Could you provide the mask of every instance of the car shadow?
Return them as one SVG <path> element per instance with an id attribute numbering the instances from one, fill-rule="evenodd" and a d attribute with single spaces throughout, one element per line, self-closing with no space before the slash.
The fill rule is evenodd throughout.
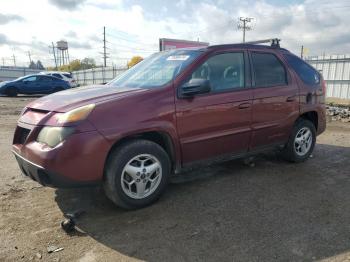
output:
<path id="1" fill-rule="evenodd" d="M 255 164 L 247 165 L 240 160 L 232 161 L 187 173 L 190 181 L 172 183 L 159 201 L 153 205 L 143 209 L 132 211 L 125 211 L 114 206 L 103 194 L 101 188 L 67 190 L 57 189 L 55 199 L 63 213 L 67 213 L 78 209 L 87 211 L 77 222 L 77 226 L 97 241 L 125 255 L 143 260 L 160 261 L 270 261 L 274 260 L 297 261 L 308 261 L 330 257 L 350 250 L 348 221 L 350 220 L 350 168 L 349 164 L 350 148 L 319 144 L 315 148 L 313 157 L 303 164 L 291 164 L 284 161 L 275 153 L 262 154 L 257 157 Z"/>

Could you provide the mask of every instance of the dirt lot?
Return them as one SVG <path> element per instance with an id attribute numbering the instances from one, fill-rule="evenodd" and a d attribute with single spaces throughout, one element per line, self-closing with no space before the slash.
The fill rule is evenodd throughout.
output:
<path id="1" fill-rule="evenodd" d="M 258 156 L 255 167 L 246 166 L 242 161 L 233 161 L 189 173 L 189 181 L 183 182 L 178 180 L 171 184 L 159 202 L 150 207 L 135 211 L 125 211 L 117 208 L 104 197 L 100 189 L 58 190 L 43 187 L 21 176 L 14 158 L 10 151 L 13 132 L 19 113 L 24 105 L 30 101 L 33 97 L 24 97 L 12 98 L 0 97 L 0 261 L 123 261 L 136 260 L 159 261 L 308 261 L 315 260 L 338 261 L 350 261 L 350 125 L 337 122 L 330 123 L 326 132 L 320 136 L 312 158 L 305 163 L 295 165 L 287 163 L 280 159 L 275 152 Z M 78 227 L 84 232 L 68 235 L 59 226 L 63 213 L 72 211 L 83 208 L 86 212 L 78 221 Z M 48 254 L 47 249 L 49 245 L 65 248 L 58 252 Z"/>

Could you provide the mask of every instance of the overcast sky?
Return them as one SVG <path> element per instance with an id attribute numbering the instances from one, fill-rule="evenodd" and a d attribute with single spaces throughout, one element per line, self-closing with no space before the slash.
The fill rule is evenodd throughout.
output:
<path id="1" fill-rule="evenodd" d="M 125 64 L 127 59 L 134 55 L 146 56 L 158 50 L 158 39 L 162 37 L 206 41 L 212 44 L 238 42 L 242 40 L 242 32 L 237 29 L 237 23 L 240 16 L 253 17 L 252 30 L 247 33 L 247 41 L 275 37 L 282 38 L 282 46 L 294 52 L 300 53 L 300 48 L 303 44 L 309 51 L 308 55 L 327 54 L 340 54 L 349 53 L 350 43 L 350 0 L 331 1 L 325 0 L 284 0 L 244 1 L 238 0 L 198 1 L 182 0 L 174 1 L 152 0 L 45 0 L 0 0 L 0 65 L 3 59 L 7 65 L 13 64 L 12 57 L 14 53 L 18 65 L 28 65 L 28 51 L 30 51 L 33 60 L 41 60 L 45 66 L 53 65 L 53 57 L 49 50 L 50 43 L 63 39 L 68 41 L 70 59 L 89 57 L 94 58 L 98 64 L 102 63 L 101 55 L 103 44 L 103 26 L 106 26 L 108 52 L 110 56 L 107 64 Z"/>

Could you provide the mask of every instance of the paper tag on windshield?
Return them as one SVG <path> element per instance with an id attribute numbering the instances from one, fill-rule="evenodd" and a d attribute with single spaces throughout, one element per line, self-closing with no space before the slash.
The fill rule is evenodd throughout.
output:
<path id="1" fill-rule="evenodd" d="M 170 56 L 166 59 L 169 61 L 184 61 L 188 59 L 189 57 L 189 55 L 172 55 L 174 56 Z"/>

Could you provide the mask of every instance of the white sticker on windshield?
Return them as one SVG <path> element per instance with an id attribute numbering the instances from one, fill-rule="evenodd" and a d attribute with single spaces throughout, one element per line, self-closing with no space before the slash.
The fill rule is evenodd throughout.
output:
<path id="1" fill-rule="evenodd" d="M 184 61 L 188 59 L 189 57 L 189 55 L 172 55 L 174 56 L 170 56 L 166 59 L 169 61 Z"/>

